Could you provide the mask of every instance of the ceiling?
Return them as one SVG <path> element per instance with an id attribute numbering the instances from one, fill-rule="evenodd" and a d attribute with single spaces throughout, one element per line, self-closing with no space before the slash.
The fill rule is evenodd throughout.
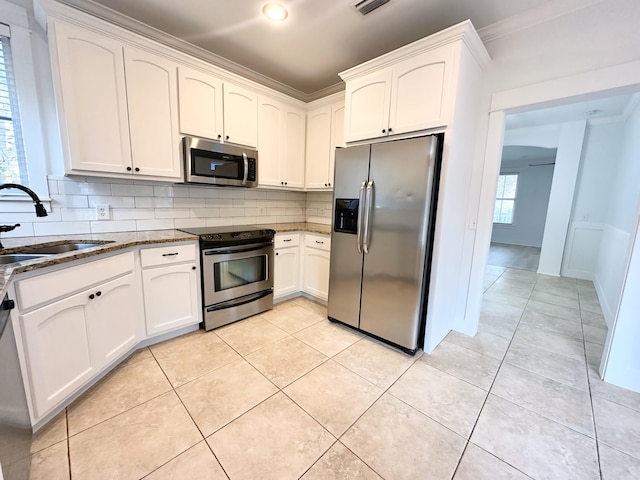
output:
<path id="1" fill-rule="evenodd" d="M 588 120 L 592 122 L 606 119 L 610 120 L 623 119 L 639 100 L 638 94 L 630 94 L 598 98 L 586 101 L 570 103 L 553 107 L 506 115 L 506 130 L 521 128 L 525 128 L 579 120 Z"/>
<path id="2" fill-rule="evenodd" d="M 470 18 L 476 29 L 494 25 L 508 18 L 551 7 L 555 0 L 392 0 L 364 17 L 354 6 L 360 0 L 281 0 L 288 10 L 288 18 L 280 23 L 273 23 L 262 17 L 262 7 L 271 0 L 62 0 L 60 1 L 96 14 L 96 8 L 105 7 L 195 45 L 211 53 L 231 61 L 291 90 L 297 98 L 308 99 L 341 84 L 339 72 Z"/>
<path id="3" fill-rule="evenodd" d="M 529 166 L 552 166 L 555 162 L 557 148 L 547 148 L 531 146 L 511 145 L 504 145 L 502 153 L 501 168 L 519 168 Z"/>

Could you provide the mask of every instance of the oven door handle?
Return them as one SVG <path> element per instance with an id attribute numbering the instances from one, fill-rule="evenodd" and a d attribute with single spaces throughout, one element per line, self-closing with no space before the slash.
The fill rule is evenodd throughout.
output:
<path id="1" fill-rule="evenodd" d="M 220 304 L 212 306 L 206 308 L 206 312 L 209 312 L 231 308 L 250 303 L 265 297 L 273 293 L 272 290 L 266 290 L 259 293 L 248 295 L 239 299 L 235 299 L 220 303 Z"/>
<path id="2" fill-rule="evenodd" d="M 248 160 L 247 156 L 245 152 L 242 153 L 244 166 L 244 171 L 242 183 L 244 186 L 247 182 L 248 176 L 248 169 L 249 171 L 248 164 Z"/>
<path id="3" fill-rule="evenodd" d="M 271 243 L 266 243 L 262 244 L 252 244 L 247 246 L 241 247 L 243 246 L 220 249 L 209 249 L 202 252 L 204 256 L 213 255 L 221 255 L 226 254 L 241 253 L 253 251 L 257 251 L 262 249 L 274 245 Z"/>

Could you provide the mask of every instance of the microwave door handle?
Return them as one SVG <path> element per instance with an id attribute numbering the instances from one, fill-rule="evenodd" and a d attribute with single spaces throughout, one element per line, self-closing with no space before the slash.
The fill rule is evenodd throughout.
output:
<path id="1" fill-rule="evenodd" d="M 361 184 L 359 192 L 358 214 L 357 227 L 357 250 L 359 254 L 362 254 L 362 247 L 363 217 L 365 210 L 364 197 L 364 193 L 367 181 L 365 179 Z"/>
<path id="2" fill-rule="evenodd" d="M 248 160 L 247 156 L 245 152 L 243 152 L 242 157 L 243 155 L 244 169 L 244 173 L 242 183 L 244 186 L 247 182 L 248 176 Z"/>
<path id="3" fill-rule="evenodd" d="M 371 219 L 372 211 L 372 201 L 374 184 L 374 180 L 370 180 L 367 184 L 366 191 L 366 210 L 364 223 L 363 246 L 363 250 L 365 254 L 369 254 L 370 228 Z"/>

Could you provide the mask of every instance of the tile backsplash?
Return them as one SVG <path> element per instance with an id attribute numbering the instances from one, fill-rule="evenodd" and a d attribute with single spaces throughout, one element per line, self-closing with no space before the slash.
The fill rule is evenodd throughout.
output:
<path id="1" fill-rule="evenodd" d="M 332 192 L 291 192 L 260 189 L 230 188 L 156 183 L 127 180 L 81 177 L 49 176 L 48 181 L 51 200 L 51 211 L 47 217 L 37 218 L 32 211 L 21 213 L 2 213 L 2 223 L 21 223 L 20 227 L 11 232 L 3 233 L 3 237 L 13 237 L 157 230 L 179 228 L 213 226 L 249 225 L 261 223 L 274 223 L 309 222 L 331 224 Z M 95 205 L 109 205 L 109 220 L 97 220 Z"/>

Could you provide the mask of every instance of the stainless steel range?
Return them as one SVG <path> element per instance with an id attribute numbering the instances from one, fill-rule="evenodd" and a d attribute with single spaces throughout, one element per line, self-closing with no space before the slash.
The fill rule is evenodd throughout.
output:
<path id="1" fill-rule="evenodd" d="M 265 311 L 273 308 L 273 257 L 274 251 L 273 242 L 275 231 L 270 229 L 255 229 L 244 227 L 208 227 L 179 230 L 200 236 L 204 321 L 205 330 L 210 330 Z"/>

